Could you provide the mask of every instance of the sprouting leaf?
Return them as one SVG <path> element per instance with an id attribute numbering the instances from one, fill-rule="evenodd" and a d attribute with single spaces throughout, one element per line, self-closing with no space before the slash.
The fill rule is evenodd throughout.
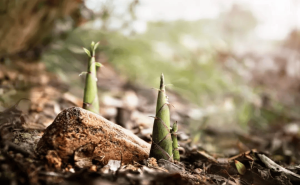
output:
<path id="1" fill-rule="evenodd" d="M 95 43 L 93 40 L 91 43 L 91 49 L 93 50 Z"/>
<path id="2" fill-rule="evenodd" d="M 88 56 L 91 57 L 91 54 L 89 50 L 83 47 L 83 49 Z"/>
<path id="3" fill-rule="evenodd" d="M 234 161 L 235 163 L 235 165 L 239 173 L 239 174 L 244 175 L 246 172 L 246 168 L 244 164 L 236 160 Z"/>
<path id="4" fill-rule="evenodd" d="M 85 75 L 89 72 L 82 72 L 78 75 L 80 76 Z"/>
<path id="5" fill-rule="evenodd" d="M 101 63 L 97 62 L 95 62 L 95 65 L 98 67 L 103 67 L 103 65 Z"/>
<path id="6" fill-rule="evenodd" d="M 92 49 L 96 50 L 100 42 L 97 42 L 94 46 L 94 48 Z"/>

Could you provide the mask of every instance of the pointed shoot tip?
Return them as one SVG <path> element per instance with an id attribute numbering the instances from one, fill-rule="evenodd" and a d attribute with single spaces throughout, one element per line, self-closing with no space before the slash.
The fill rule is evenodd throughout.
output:
<path id="1" fill-rule="evenodd" d="M 164 87 L 164 76 L 162 72 L 161 77 L 160 81 L 161 79 L 160 84 L 160 89 L 162 90 Z"/>
<path id="2" fill-rule="evenodd" d="M 177 120 L 173 125 L 173 131 L 176 132 L 178 131 Z"/>

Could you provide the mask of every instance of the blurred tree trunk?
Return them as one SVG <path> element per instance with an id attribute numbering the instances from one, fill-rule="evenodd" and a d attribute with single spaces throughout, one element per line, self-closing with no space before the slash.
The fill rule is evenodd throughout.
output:
<path id="1" fill-rule="evenodd" d="M 58 20 L 68 16 L 79 20 L 79 8 L 83 1 L 81 0 L 0 0 L 0 20 L 1 24 L 0 31 L 0 36 L 1 40 L 0 45 L 0 58 L 14 55 L 19 53 L 30 52 L 35 51 L 34 55 L 38 55 L 36 48 L 47 45 L 51 39 L 55 24 Z"/>
<path id="2" fill-rule="evenodd" d="M 33 104 L 37 101 L 33 98 L 36 93 L 34 86 L 43 90 L 40 94 L 44 92 L 47 87 L 52 86 L 58 91 L 66 90 L 60 80 L 57 76 L 46 71 L 45 63 L 40 62 L 42 52 L 53 40 L 61 38 L 66 33 L 78 25 L 81 20 L 81 15 L 80 11 L 83 6 L 83 0 L 0 0 L 0 84 L 0 109 L 9 105 L 13 104 L 22 98 L 30 98 Z"/>

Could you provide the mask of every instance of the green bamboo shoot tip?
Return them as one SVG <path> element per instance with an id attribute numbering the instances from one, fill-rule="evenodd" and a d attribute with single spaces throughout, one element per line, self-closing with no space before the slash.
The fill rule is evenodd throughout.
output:
<path id="1" fill-rule="evenodd" d="M 172 131 L 175 132 L 179 131 L 178 130 L 177 122 L 176 121 L 173 125 Z"/>
<path id="2" fill-rule="evenodd" d="M 150 153 L 149 157 L 153 157 L 158 160 L 160 159 L 173 160 L 172 153 L 172 140 L 170 132 L 170 114 L 167 100 L 165 92 L 164 79 L 164 75 L 162 74 L 160 78 L 160 89 L 158 93 L 157 103 L 156 108 L 156 114 L 153 127 L 152 142 Z"/>
<path id="3" fill-rule="evenodd" d="M 100 63 L 96 63 L 95 58 L 95 51 L 96 47 L 95 42 L 92 42 L 91 45 L 91 50 L 89 50 L 85 48 L 83 48 L 86 54 L 90 57 L 89 60 L 87 71 L 82 74 L 86 74 L 86 79 L 84 91 L 83 106 L 83 108 L 96 113 L 99 113 L 99 107 L 98 94 L 97 85 L 96 66 L 101 66 L 101 64 Z"/>
<path id="4" fill-rule="evenodd" d="M 164 84 L 164 76 L 162 72 L 160 79 L 160 90 L 164 90 L 165 89 Z"/>
<path id="5" fill-rule="evenodd" d="M 177 123 L 176 121 L 173 125 L 172 132 L 171 131 L 172 139 L 173 155 L 173 159 L 177 161 L 180 161 L 180 156 L 178 148 L 177 134 L 178 128 Z"/>

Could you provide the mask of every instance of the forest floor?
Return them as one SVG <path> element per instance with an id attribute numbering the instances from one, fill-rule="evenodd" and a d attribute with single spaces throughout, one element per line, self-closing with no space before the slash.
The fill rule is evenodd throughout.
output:
<path id="1" fill-rule="evenodd" d="M 1 65 L 0 74 L 0 101 L 15 105 L 9 107 L 3 104 L 0 114 L 0 184 L 184 184 L 249 185 L 253 184 L 258 185 L 292 185 L 300 184 L 300 147 L 299 124 L 295 123 L 278 126 L 270 126 L 266 131 L 252 130 L 247 134 L 227 129 L 210 128 L 201 130 L 204 135 L 199 142 L 211 142 L 216 147 L 222 147 L 219 153 L 211 153 L 207 151 L 200 145 L 195 145 L 187 132 L 192 105 L 174 92 L 168 92 L 169 100 L 175 108 L 171 109 L 172 115 L 172 122 L 177 121 L 181 124 L 179 138 L 181 161 L 173 163 L 168 161 L 162 160 L 157 161 L 152 158 L 142 161 L 137 161 L 133 164 L 123 164 L 119 161 L 110 161 L 108 165 L 100 165 L 96 162 L 88 168 L 82 169 L 76 166 L 72 162 L 61 164 L 59 168 L 55 165 L 57 161 L 50 160 L 46 157 L 37 155 L 35 149 L 46 127 L 50 125 L 58 114 L 64 109 L 75 106 L 82 107 L 81 99 L 67 92 L 68 87 L 64 84 L 53 74 L 36 71 L 45 71 L 42 64 L 34 64 L 12 69 Z M 155 108 L 156 91 L 128 83 L 123 79 L 110 67 L 106 65 L 107 73 L 99 77 L 100 87 L 110 92 L 101 101 L 101 109 L 100 114 L 107 119 L 128 129 L 147 142 L 151 143 L 151 133 L 153 121 L 149 116 L 153 116 Z M 227 142 L 231 143 L 226 148 L 223 144 Z"/>

